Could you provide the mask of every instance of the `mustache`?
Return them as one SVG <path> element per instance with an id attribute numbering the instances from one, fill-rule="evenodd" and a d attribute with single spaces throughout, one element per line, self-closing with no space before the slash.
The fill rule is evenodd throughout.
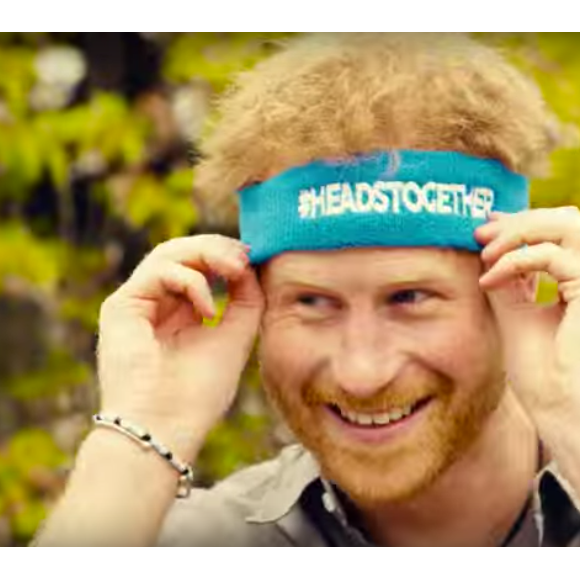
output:
<path id="1" fill-rule="evenodd" d="M 340 387 L 336 382 L 327 379 L 309 381 L 302 386 L 302 400 L 309 406 L 331 405 L 340 407 L 342 409 L 362 413 L 370 413 L 382 410 L 412 406 L 431 397 L 444 395 L 452 391 L 452 381 L 440 375 L 427 379 L 416 380 L 410 379 L 401 380 L 385 385 L 376 390 L 372 395 L 364 397 L 358 396 Z"/>

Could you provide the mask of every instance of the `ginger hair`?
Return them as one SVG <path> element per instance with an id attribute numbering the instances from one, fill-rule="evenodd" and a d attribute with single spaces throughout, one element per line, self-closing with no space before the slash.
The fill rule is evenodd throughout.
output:
<path id="1" fill-rule="evenodd" d="M 235 192 L 247 185 L 264 180 L 291 167 L 322 158 L 339 158 L 372 151 L 397 149 L 450 150 L 498 160 L 512 170 L 532 177 L 545 172 L 548 155 L 558 143 L 558 123 L 546 106 L 538 87 L 510 63 L 498 50 L 484 45 L 461 33 L 314 33 L 291 40 L 283 49 L 251 70 L 240 74 L 231 89 L 224 94 L 218 107 L 219 120 L 205 142 L 201 144 L 202 159 L 195 171 L 195 192 L 215 219 L 233 220 L 237 204 Z"/>

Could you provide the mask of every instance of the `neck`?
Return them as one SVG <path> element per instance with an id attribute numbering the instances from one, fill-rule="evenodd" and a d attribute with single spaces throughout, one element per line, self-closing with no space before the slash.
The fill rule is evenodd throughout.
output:
<path id="1" fill-rule="evenodd" d="M 493 546 L 502 544 L 521 512 L 532 490 L 534 476 L 537 470 L 537 434 L 509 389 L 502 402 L 478 438 L 465 454 L 455 463 L 427 490 L 411 500 L 395 504 L 384 505 L 362 510 L 363 519 L 371 535 L 379 545 L 398 546 Z"/>

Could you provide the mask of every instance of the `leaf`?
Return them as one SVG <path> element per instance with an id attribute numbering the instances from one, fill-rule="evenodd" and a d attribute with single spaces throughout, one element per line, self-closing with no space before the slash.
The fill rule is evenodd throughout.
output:
<path id="1" fill-rule="evenodd" d="M 33 537 L 39 526 L 45 518 L 48 513 L 44 504 L 41 500 L 28 500 L 28 501 L 19 505 L 18 508 L 12 518 L 12 530 L 17 539 L 27 541 Z"/>
<path id="2" fill-rule="evenodd" d="M 66 390 L 88 383 L 92 376 L 92 369 L 87 362 L 75 360 L 70 353 L 60 348 L 54 347 L 50 353 L 47 362 L 44 367 L 40 370 L 18 375 L 15 379 L 6 382 L 3 389 L 16 399 L 24 401 L 45 397 L 52 397 Z"/>
<path id="3" fill-rule="evenodd" d="M 125 201 L 124 209 L 125 216 L 132 225 L 139 228 L 148 228 L 151 234 L 150 238 L 153 243 L 158 243 L 167 239 L 184 235 L 194 226 L 197 220 L 197 212 L 191 196 L 191 176 L 189 170 L 180 169 L 172 173 L 162 182 L 151 175 L 145 174 L 137 177 L 133 182 Z"/>
<path id="4" fill-rule="evenodd" d="M 0 101 L 4 101 L 13 116 L 17 118 L 23 118 L 28 111 L 28 96 L 34 82 L 35 78 L 34 64 L 35 52 L 28 47 L 18 47 L 12 46 L 9 48 L 0 47 Z"/>
<path id="5" fill-rule="evenodd" d="M 5 514 L 10 518 L 12 532 L 20 541 L 27 542 L 32 538 L 42 520 L 46 517 L 46 510 L 34 482 L 35 475 L 41 468 L 54 470 L 61 468 L 69 462 L 68 456 L 61 451 L 48 433 L 40 429 L 29 428 L 21 430 L 10 439 L 0 453 L 0 515 Z"/>
<path id="6" fill-rule="evenodd" d="M 27 476 L 30 471 L 40 466 L 52 468 L 57 468 L 63 465 L 67 460 L 67 456 L 58 447 L 50 435 L 46 432 L 40 429 L 31 428 L 25 429 L 16 434 L 8 443 L 6 451 L 6 458 L 16 469 L 23 476 Z"/>
<path id="7" fill-rule="evenodd" d="M 176 83 L 185 83 L 190 81 L 194 78 L 200 78 L 208 82 L 218 92 L 223 91 L 234 75 L 252 66 L 261 58 L 270 52 L 271 48 L 270 44 L 272 40 L 285 37 L 293 33 L 186 33 L 181 36 L 169 47 L 164 66 L 164 76 L 170 81 Z"/>
<path id="8" fill-rule="evenodd" d="M 72 296 L 64 298 L 60 304 L 60 315 L 63 320 L 68 321 L 74 321 L 79 323 L 86 330 L 92 333 L 97 332 L 100 306 L 106 297 L 103 293 L 99 292 L 93 296 L 82 298 Z"/>
<path id="9" fill-rule="evenodd" d="M 47 165 L 50 177 L 51 177 L 52 181 L 57 188 L 61 190 L 68 186 L 69 167 L 70 163 L 63 149 L 59 147 L 55 146 L 50 151 L 47 158 Z"/>
<path id="10" fill-rule="evenodd" d="M 165 201 L 164 198 L 164 191 L 160 182 L 152 176 L 148 175 L 142 175 L 135 180 L 127 198 L 126 206 L 127 216 L 131 224 L 140 228 L 145 226 L 150 221 L 157 216 L 163 213 Z"/>
<path id="11" fill-rule="evenodd" d="M 41 240 L 37 238 L 23 225 L 12 222 L 8 222 L 0 227 L 0 290 L 7 276 L 21 278 L 37 285 L 48 292 L 53 291 L 60 279 L 63 268 L 62 255 L 62 247 L 58 242 Z"/>

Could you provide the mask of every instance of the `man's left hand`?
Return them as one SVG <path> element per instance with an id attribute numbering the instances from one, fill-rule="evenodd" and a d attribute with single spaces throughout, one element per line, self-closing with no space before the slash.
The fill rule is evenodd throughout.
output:
<path id="1" fill-rule="evenodd" d="M 557 464 L 580 497 L 580 211 L 575 206 L 562 208 L 529 210 L 513 214 L 491 214 L 490 221 L 476 230 L 475 238 L 484 246 L 481 257 L 487 270 L 480 279 L 480 286 L 487 294 L 496 315 L 502 339 L 507 375 L 511 386 L 530 416 Z M 542 272 L 549 274 L 558 284 L 558 301 L 549 305 L 537 304 L 535 299 L 537 275 Z"/>

